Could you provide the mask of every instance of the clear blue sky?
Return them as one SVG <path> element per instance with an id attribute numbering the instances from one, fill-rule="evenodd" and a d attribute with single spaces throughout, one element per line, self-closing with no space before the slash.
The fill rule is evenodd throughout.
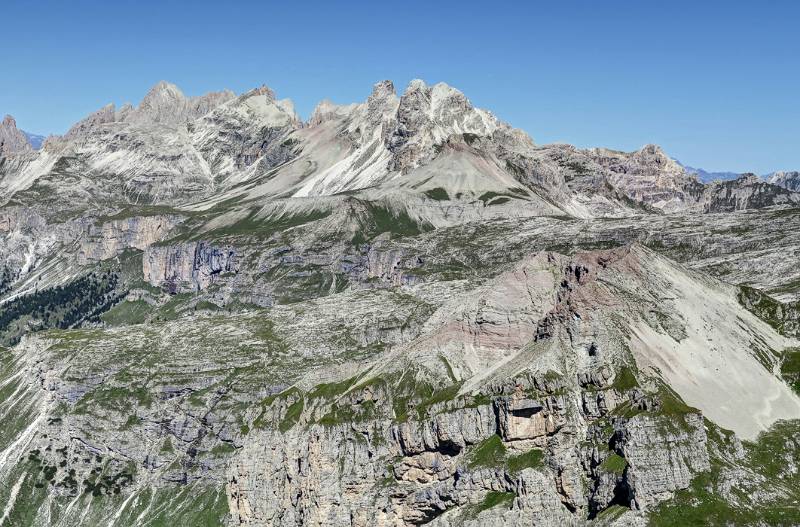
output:
<path id="1" fill-rule="evenodd" d="M 682 162 L 707 169 L 765 172 L 781 169 L 800 169 L 800 1 L 584 2 L 327 2 L 93 1 L 37 1 L 4 0 L 1 7 L 3 54 L 0 64 L 0 114 L 13 114 L 22 128 L 35 133 L 63 133 L 74 121 L 109 102 L 137 102 L 160 78 L 176 83 L 189 96 L 226 87 L 241 92 L 264 83 L 294 101 L 300 115 L 306 118 L 317 102 L 326 97 L 341 103 L 364 100 L 374 82 L 388 77 L 401 91 L 416 76 L 430 83 L 444 81 L 462 90 L 477 105 L 491 110 L 501 118 L 527 131 L 538 143 L 558 142 L 631 150 L 654 141 Z"/>

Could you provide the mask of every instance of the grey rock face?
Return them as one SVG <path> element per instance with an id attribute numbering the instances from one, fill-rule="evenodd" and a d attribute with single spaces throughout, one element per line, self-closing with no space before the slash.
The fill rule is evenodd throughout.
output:
<path id="1" fill-rule="evenodd" d="M 146 281 L 153 285 L 163 287 L 172 293 L 191 291 L 198 291 L 206 288 L 214 282 L 217 276 L 229 273 L 236 273 L 237 269 L 236 249 L 229 247 L 218 247 L 209 245 L 203 241 L 186 243 L 175 246 L 147 246 L 143 259 L 143 267 L 142 271 Z"/>
<path id="2" fill-rule="evenodd" d="M 17 128 L 15 119 L 11 115 L 6 115 L 0 123 L 0 157 L 19 152 L 31 152 L 33 149 L 25 133 L 21 131 Z"/>
<path id="3" fill-rule="evenodd" d="M 65 135 L 63 139 L 76 139 L 84 136 L 103 125 L 116 122 L 117 118 L 117 114 L 115 104 L 111 103 L 91 114 L 81 121 L 72 126 Z"/>
<path id="4" fill-rule="evenodd" d="M 710 466 L 702 414 L 689 414 L 683 419 L 672 420 L 665 418 L 655 419 L 638 416 L 620 424 L 615 436 L 615 448 L 622 452 L 628 464 L 625 476 L 631 497 L 637 508 L 645 508 L 670 496 L 675 490 L 687 488 L 695 474 L 709 470 Z"/>
<path id="5" fill-rule="evenodd" d="M 84 264 L 102 261 L 116 256 L 125 250 L 133 248 L 140 250 L 144 250 L 164 238 L 166 234 L 181 222 L 182 218 L 175 216 L 161 216 L 134 217 L 108 221 L 98 227 L 94 225 L 89 226 L 85 235 L 81 237 L 81 245 L 77 256 L 80 263 Z"/>
<path id="6" fill-rule="evenodd" d="M 771 182 L 766 183 L 757 176 L 751 174 L 729 181 L 712 183 L 705 188 L 702 200 L 704 212 L 725 212 L 755 208 L 759 208 L 778 205 L 794 205 L 800 202 L 800 194 L 792 192 L 790 188 L 777 185 Z"/>
<path id="7" fill-rule="evenodd" d="M 766 178 L 767 182 L 781 187 L 794 192 L 800 191 L 800 172 L 794 171 L 782 171 L 769 174 Z"/>
<path id="8" fill-rule="evenodd" d="M 201 96 L 188 98 L 173 84 L 161 80 L 146 95 L 138 107 L 122 116 L 125 121 L 140 124 L 146 124 L 153 123 L 169 125 L 178 125 L 201 117 L 221 104 L 234 98 L 235 94 L 230 91 L 214 92 Z"/>

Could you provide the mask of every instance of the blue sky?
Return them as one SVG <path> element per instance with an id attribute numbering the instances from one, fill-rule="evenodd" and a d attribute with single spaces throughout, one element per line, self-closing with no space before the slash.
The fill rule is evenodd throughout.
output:
<path id="1" fill-rule="evenodd" d="M 800 167 L 800 40 L 796 36 L 800 2 L 641 2 L 332 2 L 239 2 L 113 1 L 3 1 L 3 56 L 0 66 L 0 114 L 13 114 L 22 128 L 35 133 L 63 133 L 74 121 L 109 102 L 136 102 L 161 78 L 176 83 L 188 96 L 224 88 L 241 92 L 264 83 L 294 101 L 300 115 L 306 118 L 318 101 L 326 97 L 342 103 L 364 100 L 375 81 L 388 78 L 401 90 L 416 76 L 430 83 L 444 81 L 462 90 L 474 103 L 527 132 L 539 143 L 557 142 L 631 150 L 651 142 L 661 144 L 674 158 L 705 169 L 764 172 Z"/>

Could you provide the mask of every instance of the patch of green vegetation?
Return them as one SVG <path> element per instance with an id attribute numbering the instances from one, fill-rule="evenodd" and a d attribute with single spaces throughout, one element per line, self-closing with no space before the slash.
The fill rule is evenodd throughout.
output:
<path id="1" fill-rule="evenodd" d="M 366 218 L 361 219 L 361 228 L 353 237 L 352 244 L 357 246 L 366 243 L 381 234 L 388 233 L 394 238 L 418 235 L 433 229 L 433 225 L 413 219 L 405 209 L 391 208 L 371 202 L 362 202 L 366 211 Z"/>
<path id="2" fill-rule="evenodd" d="M 170 436 L 167 436 L 164 440 L 160 449 L 160 453 L 173 453 L 174 451 L 174 447 Z"/>
<path id="3" fill-rule="evenodd" d="M 232 443 L 226 442 L 220 442 L 214 446 L 210 452 L 213 456 L 220 457 L 226 457 L 237 450 Z"/>
<path id="4" fill-rule="evenodd" d="M 492 435 L 477 445 L 470 453 L 468 460 L 468 466 L 473 469 L 484 467 L 501 467 L 505 465 L 506 449 L 501 439 L 498 435 Z"/>
<path id="5" fill-rule="evenodd" d="M 499 193 L 492 191 L 487 191 L 480 195 L 478 198 L 479 201 L 483 202 L 484 206 L 488 206 L 497 205 L 510 201 L 511 198 L 520 197 L 509 193 Z"/>
<path id="6" fill-rule="evenodd" d="M 386 417 L 394 417 L 395 422 L 405 422 L 410 418 L 420 420 L 428 419 L 436 412 L 442 410 L 437 405 L 459 399 L 458 394 L 462 385 L 461 381 L 445 386 L 436 386 L 425 380 L 426 375 L 413 367 L 400 372 L 394 372 L 390 374 L 364 378 L 355 385 L 354 390 L 362 390 L 370 386 L 378 387 L 388 395 L 392 402 L 392 414 Z M 465 402 L 470 399 L 467 395 Z"/>
<path id="7" fill-rule="evenodd" d="M 153 402 L 153 398 L 149 390 L 143 386 L 132 385 L 116 386 L 109 384 L 103 384 L 86 393 L 77 402 L 74 408 L 75 413 L 86 414 L 101 408 L 114 410 L 123 414 L 132 412 L 137 407 L 150 408 Z M 138 418 L 133 422 L 129 417 L 128 427 L 138 423 Z"/>
<path id="8" fill-rule="evenodd" d="M 283 419 L 279 424 L 279 430 L 285 433 L 297 424 L 304 408 L 304 398 L 301 397 L 289 406 Z"/>
<path id="9" fill-rule="evenodd" d="M 286 398 L 292 397 L 303 398 L 303 392 L 298 388 L 293 386 L 283 391 L 266 397 L 260 402 L 261 411 L 257 417 L 254 420 L 252 424 L 255 429 L 264 429 L 268 427 L 268 424 L 265 420 L 265 415 L 269 407 L 273 405 L 276 400 Z"/>
<path id="10" fill-rule="evenodd" d="M 123 468 L 115 472 L 109 472 L 102 474 L 92 475 L 83 481 L 83 492 L 91 495 L 95 497 L 106 496 L 110 496 L 121 493 L 122 489 L 130 486 L 133 482 L 136 470 L 135 465 L 129 464 L 127 468 Z"/>
<path id="11" fill-rule="evenodd" d="M 618 391 L 623 392 L 640 386 L 639 385 L 633 372 L 629 366 L 625 365 L 620 368 L 620 369 L 616 374 L 612 387 Z"/>
<path id="12" fill-rule="evenodd" d="M 128 417 L 128 418 L 122 428 L 125 429 L 129 429 L 136 425 L 140 423 L 140 419 L 137 415 L 133 414 Z"/>
<path id="13" fill-rule="evenodd" d="M 621 505 L 612 505 L 598 513 L 595 519 L 596 523 L 604 524 L 608 524 L 618 519 L 624 514 L 630 510 L 629 508 Z"/>
<path id="14" fill-rule="evenodd" d="M 543 466 L 543 461 L 544 455 L 542 451 L 538 449 L 533 449 L 525 453 L 515 456 L 508 457 L 507 464 L 508 469 L 511 474 L 516 474 L 527 468 L 538 468 Z"/>
<path id="15" fill-rule="evenodd" d="M 482 502 L 478 506 L 476 512 L 481 512 L 499 506 L 504 506 L 510 509 L 511 505 L 516 497 L 516 494 L 512 492 L 504 492 L 492 491 L 487 494 Z"/>
<path id="16" fill-rule="evenodd" d="M 166 303 L 157 308 L 154 315 L 156 320 L 161 321 L 167 321 L 176 320 L 180 315 L 182 313 L 190 309 L 189 304 L 194 295 L 191 293 L 180 293 L 172 296 L 170 298 Z"/>
<path id="17" fill-rule="evenodd" d="M 622 474 L 627 467 L 627 461 L 621 456 L 615 453 L 612 453 L 601 463 L 600 468 L 605 471 L 611 473 L 618 474 L 618 475 Z"/>
<path id="18" fill-rule="evenodd" d="M 786 460 L 788 456 L 800 456 L 800 419 L 790 421 L 778 421 L 768 430 L 760 434 L 756 441 L 744 443 L 747 456 L 747 463 L 749 467 L 764 475 L 768 481 L 776 481 L 783 480 L 794 488 L 796 498 L 800 501 L 800 473 L 790 471 L 787 467 Z"/>
<path id="19" fill-rule="evenodd" d="M 781 374 L 788 384 L 800 395 L 800 348 L 792 347 L 794 348 L 787 348 L 783 354 L 781 368 Z"/>
<path id="20" fill-rule="evenodd" d="M 421 420 L 428 416 L 430 407 L 431 407 L 437 404 L 455 399 L 462 385 L 461 381 L 441 389 L 435 389 L 431 395 L 420 402 L 417 406 L 417 413 L 420 420 Z"/>
<path id="21" fill-rule="evenodd" d="M 655 507 L 650 516 L 650 525 L 657 527 L 670 527 L 687 525 L 720 526 L 789 526 L 800 525 L 800 474 L 787 468 L 786 458 L 797 455 L 800 420 L 776 422 L 770 430 L 762 433 L 755 442 L 744 442 L 746 456 L 743 463 L 746 469 L 754 472 L 779 489 L 771 494 L 772 500 L 764 503 L 763 497 L 757 501 L 751 498 L 748 487 L 740 487 L 738 480 L 729 480 L 730 472 L 726 473 L 731 461 L 712 455 L 710 471 L 696 475 L 688 489 L 677 491 L 674 498 Z M 719 450 L 723 451 L 731 433 L 723 430 L 708 421 L 709 442 L 717 442 Z M 733 504 L 724 500 L 718 490 L 723 486 L 736 495 L 738 504 Z"/>
<path id="22" fill-rule="evenodd" d="M 359 377 L 357 376 L 339 382 L 329 383 L 323 383 L 316 386 L 308 393 L 309 399 L 320 398 L 329 399 L 333 399 L 343 394 L 357 382 Z"/>
<path id="23" fill-rule="evenodd" d="M 259 208 L 250 209 L 243 215 L 229 224 L 209 229 L 205 227 L 205 222 L 215 218 L 214 211 L 227 205 L 221 204 L 204 215 L 196 217 L 180 226 L 180 234 L 171 238 L 161 241 L 157 245 L 170 245 L 178 242 L 204 240 L 212 241 L 240 237 L 266 239 L 291 229 L 313 223 L 329 216 L 330 210 L 316 210 L 294 214 L 288 213 L 277 215 L 261 217 Z"/>
<path id="24" fill-rule="evenodd" d="M 700 410 L 689 406 L 683 402 L 679 395 L 665 384 L 659 383 L 657 392 L 649 395 L 658 402 L 651 410 L 644 410 L 630 401 L 626 401 L 615 407 L 610 415 L 629 419 L 641 414 L 646 414 L 656 418 L 656 425 L 666 431 L 676 432 L 691 430 L 686 420 L 690 414 L 700 414 Z"/>
<path id="25" fill-rule="evenodd" d="M 148 303 L 143 300 L 138 300 L 134 301 L 122 301 L 100 316 L 101 320 L 110 325 L 115 326 L 140 324 L 145 322 L 148 315 L 153 309 Z"/>
<path id="26" fill-rule="evenodd" d="M 360 376 L 356 376 L 336 383 L 325 383 L 318 385 L 308 393 L 308 400 L 321 399 L 328 401 L 333 401 L 329 412 L 319 419 L 318 423 L 325 426 L 329 426 L 367 420 L 374 418 L 378 414 L 373 400 L 365 400 L 357 404 L 346 402 L 339 404 L 335 400 L 357 384 Z"/>
<path id="27" fill-rule="evenodd" d="M 473 408 L 490 405 L 492 404 L 492 398 L 484 393 L 479 393 L 475 395 L 469 395 L 464 399 L 466 399 L 464 407 L 467 408 Z"/>
<path id="28" fill-rule="evenodd" d="M 738 511 L 713 491 L 713 483 L 719 476 L 718 467 L 711 472 L 703 473 L 696 476 L 688 489 L 677 490 L 673 499 L 661 504 L 654 508 L 649 517 L 649 524 L 653 527 L 713 526 L 746 525 L 745 516 L 740 515 Z"/>
<path id="29" fill-rule="evenodd" d="M 116 270 L 98 269 L 66 284 L 47 289 L 34 291 L 5 303 L 0 311 L 0 344 L 16 344 L 24 333 L 55 328 L 65 329 L 77 326 L 85 322 L 98 322 L 100 315 L 107 311 L 124 297 L 125 292 L 119 290 L 119 274 Z"/>
<path id="30" fill-rule="evenodd" d="M 8 474 L 5 489 L 0 490 L 0 501 L 4 506 L 3 516 L 7 515 L 2 526 L 30 526 L 42 523 L 36 519 L 50 491 L 49 484 L 39 478 L 41 464 L 37 461 L 27 460 L 15 467 L 13 474 Z M 18 491 L 16 499 L 12 505 L 6 493 L 10 491 L 14 482 L 19 481 L 22 472 L 27 473 Z M 15 473 L 20 470 L 20 474 Z"/>
<path id="31" fill-rule="evenodd" d="M 303 393 L 300 389 L 293 385 L 292 387 L 264 398 L 261 403 L 262 406 L 269 406 L 273 404 L 277 399 L 287 398 L 291 396 L 296 396 L 301 397 Z"/>
<path id="32" fill-rule="evenodd" d="M 274 322 L 268 319 L 258 317 L 256 326 L 252 328 L 255 337 L 264 342 L 281 345 L 279 347 L 283 347 L 283 341 L 276 332 Z"/>
<path id="33" fill-rule="evenodd" d="M 450 199 L 448 194 L 445 188 L 437 187 L 432 189 L 427 190 L 423 193 L 431 199 L 438 201 L 447 201 Z"/>
<path id="34" fill-rule="evenodd" d="M 662 385 L 659 392 L 660 410 L 660 414 L 670 417 L 684 417 L 689 414 L 699 414 L 701 411 L 686 404 L 675 391 L 668 386 Z"/>
<path id="35" fill-rule="evenodd" d="M 324 426 L 333 426 L 371 420 L 375 418 L 377 413 L 375 402 L 371 400 L 367 400 L 357 404 L 345 404 L 347 405 L 334 404 L 330 411 L 317 421 Z"/>
<path id="36" fill-rule="evenodd" d="M 223 309 L 223 308 L 216 304 L 212 302 L 205 300 L 201 300 L 194 305 L 194 311 L 219 311 Z"/>
<path id="37" fill-rule="evenodd" d="M 134 500 L 127 502 L 128 506 L 124 509 L 116 523 L 123 525 L 146 525 L 150 527 L 189 526 L 196 527 L 216 527 L 226 524 L 229 517 L 229 510 L 226 493 L 224 487 L 212 487 L 197 483 L 187 485 L 173 486 L 145 490 Z M 85 525 L 106 525 L 109 521 L 96 521 L 81 523 Z"/>
<path id="38" fill-rule="evenodd" d="M 508 160 L 506 160 L 505 165 L 506 170 L 513 175 L 518 176 L 516 177 L 521 177 L 525 175 L 525 171 L 523 168 Z"/>
<path id="39" fill-rule="evenodd" d="M 122 208 L 116 214 L 99 216 L 95 219 L 95 223 L 99 225 L 108 222 L 116 220 L 123 220 L 138 217 L 163 216 L 171 215 L 178 216 L 185 216 L 191 213 L 184 212 L 167 205 L 136 205 L 128 205 Z"/>
<path id="40" fill-rule="evenodd" d="M 492 191 L 488 191 L 481 194 L 478 198 L 478 200 L 483 202 L 484 204 L 488 201 L 495 197 L 501 196 L 502 195 Z"/>
<path id="41" fill-rule="evenodd" d="M 774 299 L 768 295 L 754 288 L 748 286 L 742 285 L 739 290 L 738 297 L 739 302 L 747 309 L 774 328 L 776 331 L 789 336 L 798 336 L 797 334 L 791 333 L 787 333 L 785 328 L 787 314 L 800 311 L 800 303 L 794 303 L 784 304 Z"/>

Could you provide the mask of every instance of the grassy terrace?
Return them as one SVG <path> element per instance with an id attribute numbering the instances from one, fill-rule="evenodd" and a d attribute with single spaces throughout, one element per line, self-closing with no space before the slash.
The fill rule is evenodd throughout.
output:
<path id="1" fill-rule="evenodd" d="M 800 420 L 778 422 L 768 431 L 761 434 L 757 441 L 745 443 L 745 460 L 734 463 L 725 457 L 713 456 L 711 471 L 696 475 L 688 489 L 678 491 L 673 499 L 661 504 L 652 511 L 649 524 L 655 527 L 672 527 L 692 525 L 714 526 L 792 526 L 800 524 L 800 474 L 788 469 L 786 459 L 797 459 L 800 454 Z M 751 472 L 762 478 L 750 483 L 738 476 L 731 480 L 725 478 L 726 471 L 742 463 L 746 472 Z M 725 452 L 725 438 L 730 434 L 709 423 L 710 439 L 720 445 L 721 452 Z M 720 489 L 731 484 L 730 493 L 736 496 L 737 506 L 722 498 Z"/>
<path id="2" fill-rule="evenodd" d="M 493 435 L 477 445 L 469 452 L 467 463 L 470 469 L 487 468 L 505 468 L 510 475 L 515 475 L 527 468 L 538 468 L 543 466 L 544 453 L 538 449 L 533 449 L 520 454 L 510 454 L 505 447 L 500 437 Z"/>

